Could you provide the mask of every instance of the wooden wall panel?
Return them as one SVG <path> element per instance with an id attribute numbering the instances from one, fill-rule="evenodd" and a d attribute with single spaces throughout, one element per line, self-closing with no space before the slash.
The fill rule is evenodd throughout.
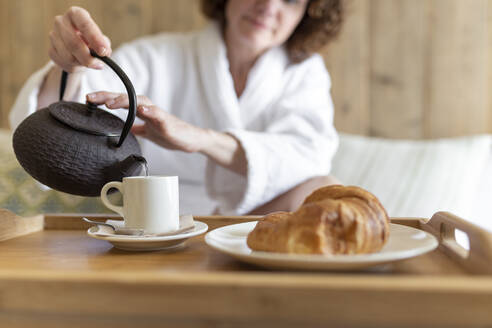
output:
<path id="1" fill-rule="evenodd" d="M 47 33 L 45 37 L 39 33 L 43 28 L 43 20 L 44 8 L 40 6 L 34 10 L 24 10 L 32 5 L 32 0 L 18 0 L 14 1 L 7 1 L 7 23 L 8 39 L 6 43 L 0 40 L 2 45 L 8 45 L 10 54 L 6 61 L 2 74 L 9 74 L 7 89 L 11 92 L 7 95 L 7 109 L 11 106 L 16 94 L 28 78 L 38 66 L 37 63 L 41 61 L 46 56 L 47 50 Z M 2 120 L 6 119 L 7 115 L 5 107 L 2 107 Z M 0 11 L 4 11 L 1 7 Z M 3 121 L 1 125 L 5 125 Z"/>
<path id="2" fill-rule="evenodd" d="M 371 70 L 370 91 L 370 134 L 375 135 L 389 137 L 397 135 L 403 138 L 419 138 L 422 134 L 423 127 L 424 91 L 425 84 L 424 79 L 425 47 L 429 1 L 412 1 L 372 0 L 371 5 L 371 23 L 370 64 Z"/>
<path id="3" fill-rule="evenodd" d="M 338 131 L 367 135 L 401 138 L 430 138 L 478 133 L 492 133 L 492 103 L 489 95 L 492 85 L 492 0 L 346 0 L 347 12 L 346 23 L 340 38 L 322 52 L 331 75 L 333 84 L 332 91 L 336 110 L 335 123 Z M 48 33 L 52 27 L 54 15 L 63 14 L 72 4 L 87 8 L 105 33 L 112 38 L 113 47 L 142 35 L 163 31 L 186 31 L 204 26 L 205 20 L 199 12 L 199 0 L 0 0 L 0 123 L 0 127 L 8 127 L 8 112 L 21 86 L 30 75 L 47 61 Z"/>
<path id="4" fill-rule="evenodd" d="M 105 34 L 109 36 L 112 42 L 115 47 L 126 41 L 128 41 L 151 32 L 152 21 L 153 15 L 152 16 L 151 2 L 147 0 L 140 1 L 138 0 L 119 0 L 117 4 L 112 1 L 100 1 L 102 8 L 102 15 L 98 22 L 101 29 Z"/>
<path id="5" fill-rule="evenodd" d="M 199 8 L 199 1 L 195 0 L 175 1 L 172 6 L 172 10 L 170 10 L 169 2 L 154 0 L 152 4 L 152 10 L 160 13 L 160 18 L 152 20 L 152 31 L 188 31 L 202 27 L 206 24 L 206 20 L 201 14 Z"/>
<path id="6" fill-rule="evenodd" d="M 491 1 L 483 0 L 434 0 L 431 19 L 432 27 L 430 31 L 428 67 L 429 82 L 428 86 L 429 98 L 426 110 L 425 135 L 429 137 L 439 137 L 447 134 L 450 129 L 457 135 L 475 133 L 491 132 L 490 119 L 490 108 L 488 104 L 488 95 L 492 87 L 488 82 L 488 67 L 490 63 L 492 53 L 488 45 L 488 33 L 491 27 L 487 25 L 487 7 Z"/>
<path id="7" fill-rule="evenodd" d="M 14 92 L 11 88 L 9 66 L 11 61 L 10 42 L 10 31 L 8 18 L 9 12 L 9 0 L 0 0 L 0 127 L 5 126 L 4 124 L 7 120 L 8 111 L 6 109 L 10 107 L 11 103 L 10 95 Z"/>
<path id="8" fill-rule="evenodd" d="M 371 4 L 369 0 L 360 0 L 348 3 L 347 11 L 349 17 L 344 25 L 340 36 L 322 52 L 332 79 L 332 94 L 336 110 L 335 123 L 337 129 L 349 133 L 366 135 L 370 133 L 369 90 L 369 31 L 367 27 L 369 22 L 369 9 Z"/>
<path id="9" fill-rule="evenodd" d="M 487 52 L 488 76 L 488 81 L 487 85 L 489 89 L 489 91 L 492 86 L 492 1 L 489 0 L 486 5 L 487 7 L 487 33 L 488 35 Z M 489 134 L 492 129 L 492 97 L 490 91 L 488 94 L 488 106 L 487 104 L 488 112 L 488 129 Z"/>

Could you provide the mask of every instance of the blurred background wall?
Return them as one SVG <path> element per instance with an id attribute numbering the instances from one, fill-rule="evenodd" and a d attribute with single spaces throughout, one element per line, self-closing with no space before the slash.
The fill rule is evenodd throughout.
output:
<path id="1" fill-rule="evenodd" d="M 346 24 L 338 40 L 322 51 L 333 80 L 332 92 L 336 106 L 335 125 L 339 131 L 364 135 L 398 138 L 422 139 L 486 133 L 492 133 L 492 0 L 347 0 Z M 186 31 L 201 27 L 207 23 L 199 12 L 199 0 L 0 0 L 0 127 L 8 128 L 8 112 L 25 79 L 48 60 L 48 33 L 51 29 L 54 16 L 65 12 L 70 5 L 77 5 L 88 9 L 105 34 L 112 39 L 113 47 L 142 35 L 164 31 Z"/>

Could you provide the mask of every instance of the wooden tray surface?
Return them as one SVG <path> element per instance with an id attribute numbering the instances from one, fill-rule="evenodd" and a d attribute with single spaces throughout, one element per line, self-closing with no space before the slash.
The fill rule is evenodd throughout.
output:
<path id="1" fill-rule="evenodd" d="M 105 241 L 90 238 L 85 234 L 90 225 L 81 220 L 82 215 L 50 215 L 21 219 L 9 216 L 4 211 L 0 244 L 0 291 L 2 298 L 0 319 L 6 320 L 10 327 L 44 324 L 51 327 L 58 327 L 60 317 L 64 318 L 62 328 L 72 321 L 84 326 L 125 327 L 134 325 L 163 326 L 163 317 L 168 327 L 244 327 L 253 325 L 257 327 L 320 327 L 332 324 L 354 327 L 364 326 L 391 327 L 399 326 L 466 327 L 492 325 L 492 268 L 492 237 L 486 231 L 448 213 L 438 213 L 429 221 L 413 218 L 398 218 L 391 221 L 422 229 L 434 234 L 440 240 L 440 247 L 433 252 L 414 258 L 360 272 L 316 272 L 270 271 L 240 262 L 207 246 L 203 240 L 203 235 L 188 240 L 185 248 L 177 252 L 156 252 L 134 253 L 117 250 Z M 210 216 L 194 218 L 209 225 L 209 230 L 228 224 L 245 222 L 260 219 L 256 217 L 233 217 Z M 470 251 L 463 250 L 454 239 L 455 228 L 466 232 L 470 240 Z M 87 215 L 91 219 L 102 220 L 109 216 Z"/>

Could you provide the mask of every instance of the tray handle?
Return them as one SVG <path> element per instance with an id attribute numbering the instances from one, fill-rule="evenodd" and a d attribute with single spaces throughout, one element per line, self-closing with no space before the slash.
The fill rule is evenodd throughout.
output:
<path id="1" fill-rule="evenodd" d="M 448 256 L 457 262 L 468 271 L 481 274 L 486 273 L 492 273 L 492 234 L 478 226 L 463 219 L 449 212 L 436 212 L 427 223 L 423 224 L 422 229 L 434 235 L 439 240 L 439 248 Z M 458 244 L 455 237 L 456 228 L 462 231 L 467 235 L 469 242 L 469 250 L 465 249 Z"/>

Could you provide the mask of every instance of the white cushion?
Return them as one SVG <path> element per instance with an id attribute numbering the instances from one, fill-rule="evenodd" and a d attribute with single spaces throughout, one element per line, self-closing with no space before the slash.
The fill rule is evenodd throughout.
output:
<path id="1" fill-rule="evenodd" d="M 346 185 L 357 185 L 369 190 L 379 198 L 391 217 L 417 217 L 430 218 L 435 212 L 443 210 L 451 212 L 492 231 L 492 135 L 487 135 L 418 141 L 388 139 L 341 134 L 339 149 L 333 161 L 332 174 L 338 178 Z"/>

